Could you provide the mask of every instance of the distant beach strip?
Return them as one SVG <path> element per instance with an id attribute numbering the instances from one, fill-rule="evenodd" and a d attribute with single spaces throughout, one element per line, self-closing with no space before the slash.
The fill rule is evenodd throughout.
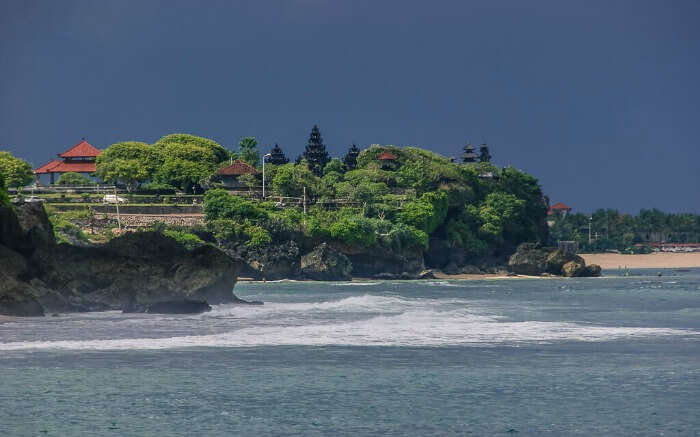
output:
<path id="1" fill-rule="evenodd" d="M 691 253 L 658 253 L 631 255 L 625 254 L 604 253 L 588 254 L 579 254 L 584 258 L 586 263 L 596 264 L 600 265 L 603 269 L 632 268 L 700 268 L 700 252 L 693 252 Z"/>

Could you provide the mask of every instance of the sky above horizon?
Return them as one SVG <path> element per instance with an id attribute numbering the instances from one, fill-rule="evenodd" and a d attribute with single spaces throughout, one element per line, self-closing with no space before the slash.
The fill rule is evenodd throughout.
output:
<path id="1" fill-rule="evenodd" d="M 331 156 L 342 156 L 352 142 L 363 148 L 373 143 L 424 147 L 447 156 L 459 156 L 466 141 L 489 144 L 495 165 L 511 165 L 537 176 L 552 203 L 564 202 L 580 213 L 609 207 L 633 214 L 646 207 L 672 212 L 700 212 L 700 25 L 700 1 L 434 1 L 291 0 L 267 1 L 43 1 L 4 0 L 0 2 L 0 150 L 7 150 L 39 166 L 84 138 L 99 149 L 127 139 L 152 143 L 167 133 L 182 132 L 209 137 L 230 149 L 244 136 L 256 136 L 265 152 L 277 142 L 292 160 L 303 151 L 312 125 L 318 124 Z"/>

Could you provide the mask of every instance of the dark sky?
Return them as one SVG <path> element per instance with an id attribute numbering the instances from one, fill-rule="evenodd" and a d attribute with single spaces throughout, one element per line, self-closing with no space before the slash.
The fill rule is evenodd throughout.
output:
<path id="1" fill-rule="evenodd" d="M 648 1 L 394 1 L 364 0 L 210 1 L 62 1 L 0 0 L 0 147 L 39 165 L 84 138 L 100 149 L 120 140 L 154 141 L 166 133 L 184 132 L 213 138 L 229 149 L 243 136 L 257 136 L 266 151 L 276 141 L 292 159 L 302 151 L 313 123 L 318 123 L 331 155 L 341 156 L 353 141 L 363 147 L 373 143 L 423 146 L 448 156 L 458 154 L 465 141 L 489 143 L 496 165 L 511 165 L 536 175 L 553 202 L 562 201 L 582 212 L 606 206 L 628 212 L 654 207 L 668 211 L 700 213 L 700 1 Z"/>

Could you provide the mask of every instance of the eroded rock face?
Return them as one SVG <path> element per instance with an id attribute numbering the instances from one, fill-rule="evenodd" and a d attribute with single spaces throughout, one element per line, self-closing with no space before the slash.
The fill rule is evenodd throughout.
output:
<path id="1" fill-rule="evenodd" d="M 30 207 L 19 206 L 17 216 L 11 208 L 0 208 L 0 228 L 3 232 L 0 236 L 0 308 L 0 314 L 21 315 L 40 315 L 45 312 L 111 310 L 127 309 L 133 311 L 144 311 L 153 305 L 162 302 L 202 301 L 210 304 L 229 303 L 247 303 L 232 294 L 241 264 L 212 246 L 205 246 L 192 250 L 186 249 L 174 240 L 156 232 L 127 233 L 105 245 L 96 247 L 79 247 L 55 243 L 51 226 L 41 205 L 25 203 Z"/>
<path id="2" fill-rule="evenodd" d="M 348 257 L 327 245 L 326 243 L 322 243 L 311 252 L 301 257 L 301 269 L 304 277 L 313 280 L 346 281 L 352 280 L 351 274 L 353 267 L 351 262 Z"/>
<path id="3" fill-rule="evenodd" d="M 554 249 L 550 248 L 544 248 L 537 244 L 533 243 L 523 243 L 517 247 L 516 252 L 509 258 L 508 267 L 511 272 L 524 275 L 539 275 L 548 271 L 547 259 Z"/>
<path id="4" fill-rule="evenodd" d="M 364 251 L 360 253 L 345 253 L 353 265 L 353 276 L 360 277 L 382 279 L 418 279 L 425 268 L 422 251 L 418 250 L 399 254 L 395 253 L 388 253 L 378 249 L 370 251 Z"/>
<path id="5" fill-rule="evenodd" d="M 582 276 L 587 277 L 597 277 L 601 276 L 602 269 L 600 265 L 595 264 L 591 264 L 586 266 Z"/>
<path id="6" fill-rule="evenodd" d="M 546 274 L 559 275 L 567 277 L 600 276 L 601 272 L 600 267 L 596 265 L 586 266 L 583 258 L 577 255 L 568 253 L 554 248 L 542 247 L 533 243 L 522 243 L 517 249 L 510 259 L 508 265 L 510 271 L 517 274 L 532 275 L 539 275 Z"/>
<path id="7" fill-rule="evenodd" d="M 562 266 L 561 271 L 561 275 L 565 277 L 577 277 L 582 276 L 585 269 L 585 264 L 582 260 L 573 260 L 566 263 Z"/>

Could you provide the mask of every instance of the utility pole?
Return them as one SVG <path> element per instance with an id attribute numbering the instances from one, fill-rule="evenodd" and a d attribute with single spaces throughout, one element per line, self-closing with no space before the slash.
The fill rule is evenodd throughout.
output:
<path id="1" fill-rule="evenodd" d="M 116 208 L 117 216 L 119 233 L 121 234 L 121 225 L 119 209 L 119 199 L 117 195 L 116 186 L 115 184 L 114 189 L 115 202 Z"/>
<path id="2" fill-rule="evenodd" d="M 589 246 L 592 244 L 591 233 L 592 220 L 592 216 L 590 216 L 589 219 L 588 240 Z"/>
<path id="3" fill-rule="evenodd" d="M 304 222 L 304 226 L 305 226 L 306 208 L 306 188 L 304 185 L 303 190 L 303 206 Z"/>

